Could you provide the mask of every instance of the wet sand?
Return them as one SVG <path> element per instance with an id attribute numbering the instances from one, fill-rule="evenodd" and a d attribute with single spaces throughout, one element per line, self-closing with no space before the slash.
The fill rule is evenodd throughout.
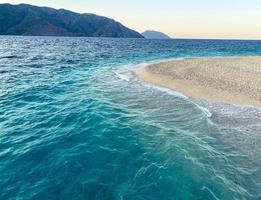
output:
<path id="1" fill-rule="evenodd" d="M 138 76 L 146 82 L 178 91 L 189 97 L 208 100 L 216 102 L 221 102 L 242 105 L 252 105 L 257 107 L 261 107 L 261 57 L 241 57 L 237 58 L 208 58 L 190 59 L 165 62 L 150 65 L 137 71 Z"/>

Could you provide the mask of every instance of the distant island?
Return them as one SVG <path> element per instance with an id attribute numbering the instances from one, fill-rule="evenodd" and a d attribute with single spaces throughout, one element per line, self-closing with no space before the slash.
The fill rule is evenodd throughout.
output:
<path id="1" fill-rule="evenodd" d="M 161 32 L 157 31 L 148 30 L 148 31 L 143 32 L 142 35 L 147 39 L 171 39 L 169 36 Z"/>
<path id="2" fill-rule="evenodd" d="M 0 4 L 0 35 L 16 35 L 39 36 L 74 36 L 97 37 L 112 37 L 135 38 L 144 38 L 141 34 L 124 26 L 115 20 L 93 14 L 81 14 L 62 9 L 57 10 L 52 8 L 44 7 L 39 7 L 26 4 L 13 5 L 9 4 Z"/>

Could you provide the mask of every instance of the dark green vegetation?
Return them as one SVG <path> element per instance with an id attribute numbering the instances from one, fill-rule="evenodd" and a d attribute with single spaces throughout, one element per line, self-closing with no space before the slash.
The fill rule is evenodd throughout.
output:
<path id="1" fill-rule="evenodd" d="M 0 4 L 0 35 L 20 35 L 43 36 L 75 36 L 98 37 L 113 37 L 136 38 L 142 38 L 143 36 L 137 32 L 130 29 L 124 26 L 115 20 L 104 17 L 91 14 L 81 14 L 62 9 L 57 10 L 52 8 L 44 7 L 39 7 L 26 4 L 15 5 L 7 4 Z"/>

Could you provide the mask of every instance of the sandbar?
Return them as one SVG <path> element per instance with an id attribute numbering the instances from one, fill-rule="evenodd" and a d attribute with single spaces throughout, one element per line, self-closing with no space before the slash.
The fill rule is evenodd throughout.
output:
<path id="1" fill-rule="evenodd" d="M 156 63 L 137 70 L 137 75 L 144 81 L 148 83 L 168 88 L 180 92 L 189 97 L 208 100 L 216 102 L 220 102 L 241 105 L 252 105 L 257 107 L 261 107 L 261 57 L 229 57 L 227 58 L 200 58 L 180 60 Z"/>

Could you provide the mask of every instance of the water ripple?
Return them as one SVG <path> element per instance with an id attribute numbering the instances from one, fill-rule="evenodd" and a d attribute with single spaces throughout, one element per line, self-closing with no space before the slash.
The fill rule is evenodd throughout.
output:
<path id="1" fill-rule="evenodd" d="M 135 69 L 157 60 L 172 59 L 181 59 L 185 57 L 261 55 L 260 41 L 236 41 L 184 40 L 158 41 L 138 39 L 73 38 L 37 37 L 0 37 L 0 170 L 1 174 L 0 183 L 1 192 L 0 199 L 210 199 L 260 199 L 261 183 L 261 149 L 260 124 L 261 110 L 251 107 L 239 107 L 231 105 L 217 104 L 189 98 L 170 90 L 146 85 L 135 76 Z"/>

